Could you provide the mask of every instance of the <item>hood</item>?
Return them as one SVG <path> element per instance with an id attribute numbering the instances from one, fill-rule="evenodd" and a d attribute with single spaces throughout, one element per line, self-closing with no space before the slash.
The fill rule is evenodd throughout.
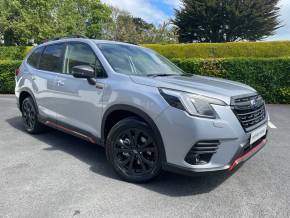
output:
<path id="1" fill-rule="evenodd" d="M 228 104 L 230 104 L 231 98 L 232 96 L 248 95 L 256 93 L 256 90 L 246 85 L 241 83 L 223 79 L 210 77 L 200 76 L 195 75 L 191 76 L 168 76 L 164 77 L 160 76 L 160 77 L 151 78 L 135 76 L 131 76 L 131 79 L 136 83 L 155 87 L 162 88 L 167 88 L 206 96 L 219 99 L 223 101 Z"/>

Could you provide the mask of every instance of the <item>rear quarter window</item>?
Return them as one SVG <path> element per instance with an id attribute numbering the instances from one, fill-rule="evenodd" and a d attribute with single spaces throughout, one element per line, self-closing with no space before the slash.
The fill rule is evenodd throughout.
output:
<path id="1" fill-rule="evenodd" d="M 44 47 L 39 47 L 41 48 L 36 48 L 31 54 L 28 58 L 27 61 L 27 63 L 31 66 L 35 68 L 38 68 L 39 60 L 42 53 L 44 49 Z"/>

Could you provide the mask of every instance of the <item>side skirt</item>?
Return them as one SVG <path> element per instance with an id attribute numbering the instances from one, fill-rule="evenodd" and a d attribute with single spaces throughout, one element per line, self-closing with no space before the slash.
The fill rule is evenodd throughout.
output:
<path id="1" fill-rule="evenodd" d="M 45 125 L 63 132 L 77 137 L 87 141 L 93 144 L 104 146 L 101 139 L 94 136 L 93 135 L 82 130 L 69 125 L 52 120 L 49 119 L 39 118 L 39 121 Z"/>

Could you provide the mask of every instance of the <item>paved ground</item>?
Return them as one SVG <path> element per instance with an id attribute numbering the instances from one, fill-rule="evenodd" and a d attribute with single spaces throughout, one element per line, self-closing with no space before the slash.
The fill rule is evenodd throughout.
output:
<path id="1" fill-rule="evenodd" d="M 290 106 L 268 106 L 273 122 L 278 129 L 272 129 L 269 136 L 270 142 L 261 152 L 247 162 L 233 175 L 229 177 L 224 175 L 192 178 L 169 173 L 165 173 L 152 183 L 143 185 L 136 185 L 123 182 L 118 179 L 106 161 L 104 150 L 73 137 L 53 130 L 45 134 L 37 136 L 31 136 L 24 132 L 19 112 L 16 108 L 14 98 L 0 96 L 0 217 L 133 217 L 286 217 L 290 217 Z"/>

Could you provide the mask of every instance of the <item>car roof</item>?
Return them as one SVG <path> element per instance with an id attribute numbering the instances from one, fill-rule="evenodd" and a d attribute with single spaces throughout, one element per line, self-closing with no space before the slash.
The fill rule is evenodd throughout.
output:
<path id="1" fill-rule="evenodd" d="M 54 44 L 68 42 L 92 42 L 96 44 L 115 44 L 124 45 L 140 47 L 137 45 L 131 44 L 129 43 L 121 42 L 106 40 L 100 40 L 84 38 L 67 38 L 63 39 L 56 40 L 45 42 L 35 47 L 40 47 Z"/>

